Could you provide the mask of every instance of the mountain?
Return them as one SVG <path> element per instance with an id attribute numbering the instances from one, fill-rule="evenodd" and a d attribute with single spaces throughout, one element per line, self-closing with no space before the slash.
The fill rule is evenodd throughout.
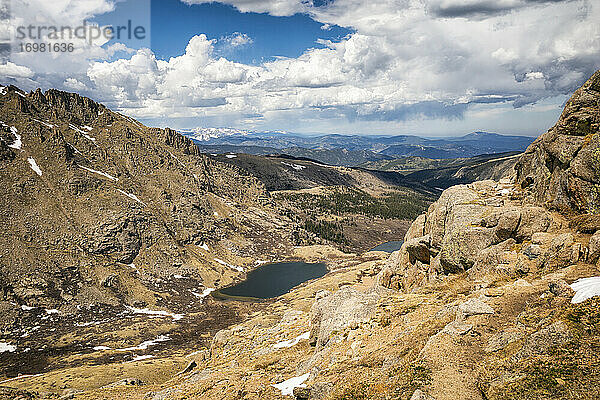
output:
<path id="1" fill-rule="evenodd" d="M 414 221 L 404 236 L 402 248 L 388 256 L 373 251 L 362 254 L 328 254 L 325 258 L 335 266 L 329 274 L 299 286 L 252 314 L 248 319 L 216 333 L 209 348 L 186 359 L 189 369 L 159 385 L 110 387 L 88 390 L 85 398 L 118 398 L 128 394 L 131 398 L 276 399 L 400 399 L 407 400 L 596 399 L 600 397 L 600 360 L 598 334 L 600 327 L 600 297 L 591 295 L 597 292 L 600 227 L 573 225 L 583 215 L 593 222 L 596 186 L 600 184 L 600 175 L 595 169 L 594 156 L 599 149 L 600 79 L 600 72 L 573 95 L 556 126 L 533 143 L 523 155 L 517 156 L 517 174 L 512 179 L 486 180 L 450 187 Z M 137 376 L 156 367 L 149 362 Z M 41 378 L 31 378 L 33 382 L 43 385 Z"/>
<path id="2" fill-rule="evenodd" d="M 458 138 L 438 139 L 431 139 L 416 145 L 411 144 L 391 145 L 379 153 L 391 156 L 416 156 L 437 159 L 444 159 L 464 157 L 471 157 L 479 155 L 488 154 L 501 153 L 511 151 L 524 151 L 534 138 L 519 136 L 512 136 L 483 132 L 476 132 Z"/>
<path id="3" fill-rule="evenodd" d="M 191 353 L 209 345 L 215 332 L 242 320 L 257 309 L 252 304 L 218 301 L 209 296 L 213 290 L 234 284 L 263 263 L 292 259 L 313 260 L 320 258 L 321 252 L 339 254 L 341 246 L 350 251 L 365 250 L 391 238 L 434 199 L 431 191 L 397 187 L 372 175 L 293 158 L 214 156 L 203 154 L 193 141 L 170 129 L 149 128 L 86 97 L 53 89 L 26 93 L 11 85 L 0 91 L 0 381 L 27 375 L 71 373 L 97 367 L 90 377 L 98 382 L 78 381 L 74 386 L 96 388 L 111 382 L 115 365 L 139 366 L 138 360 L 180 352 Z M 182 360 L 157 367 L 158 376 L 166 376 Z M 333 194 L 344 208 L 324 206 Z M 0 398 L 17 398 L 15 392 L 6 393 L 0 385 Z M 321 205 L 319 213 L 308 208 L 316 198 Z M 47 392 L 64 394 L 61 388 L 43 386 Z M 359 208 L 353 203 L 355 196 L 367 204 Z M 273 192 L 280 189 L 289 190 L 280 196 Z M 318 192 L 303 193 L 303 188 Z M 330 221 L 335 208 L 335 223 Z"/>
<path id="4" fill-rule="evenodd" d="M 218 329 L 244 317 L 245 307 L 210 305 L 205 297 L 214 289 L 241 279 L 246 271 L 257 267 L 256 260 L 277 260 L 293 251 L 295 225 L 272 205 L 264 185 L 256 178 L 230 165 L 203 155 L 191 140 L 170 129 L 149 128 L 98 103 L 76 94 L 53 90 L 25 93 L 14 87 L 7 87 L 0 95 L 0 327 L 0 369 L 5 380 L 23 374 L 35 374 L 65 366 L 65 359 L 71 357 L 68 366 L 103 364 L 107 354 L 93 347 L 131 348 L 160 336 L 169 337 L 154 344 L 153 351 L 169 346 L 201 343 Z M 114 352 L 110 357 L 120 360 L 131 360 L 140 349 Z M 3 352 L 7 341 L 15 350 Z M 209 336 L 197 338 L 197 329 Z"/>
<path id="5" fill-rule="evenodd" d="M 273 147 L 263 147 L 248 145 L 203 145 L 198 142 L 198 147 L 201 152 L 210 154 L 241 153 L 252 155 L 287 155 L 300 158 L 310 159 L 328 165 L 353 167 L 364 163 L 390 159 L 392 158 L 365 150 L 358 150 L 356 151 L 337 148 L 335 149 L 310 149 L 299 147 L 293 147 L 281 149 L 277 149 Z"/>
<path id="6" fill-rule="evenodd" d="M 475 132 L 461 137 L 438 139 L 432 139 L 406 135 L 390 136 L 344 135 L 337 134 L 308 136 L 286 133 L 273 133 L 245 132 L 241 134 L 230 134 L 230 130 L 224 130 L 220 133 L 211 133 L 203 136 L 188 134 L 203 150 L 220 146 L 234 152 L 252 152 L 248 154 L 265 154 L 275 148 L 279 153 L 310 158 L 333 165 L 354 166 L 366 162 L 412 156 L 416 156 L 435 159 L 448 159 L 514 151 L 523 151 L 532 143 L 534 138 L 519 136 L 511 136 L 482 132 Z M 237 150 L 231 146 L 238 146 Z"/>
<path id="7" fill-rule="evenodd" d="M 401 184 L 413 173 L 327 166 L 290 156 L 202 155 L 193 143 L 172 131 L 148 128 L 77 95 L 54 91 L 25 94 L 11 87 L 0 98 L 1 258 L 3 299 L 0 303 L 0 365 L 3 375 L 0 398 L 147 399 L 373 399 L 432 400 L 600 399 L 600 299 L 599 292 L 600 226 L 597 212 L 600 141 L 600 71 L 572 95 L 556 125 L 520 154 L 444 166 L 457 169 L 452 177 L 489 171 L 502 175 L 503 164 L 517 160 L 515 175 L 450 186 L 431 204 L 424 194 Z M 206 297 L 205 280 L 219 285 L 264 256 L 327 263 L 328 274 L 302 283 L 278 298 L 252 302 Z M 341 251 L 347 226 L 365 238 L 380 235 L 382 224 L 402 246 L 391 254 L 378 251 Z M 391 217 L 417 215 L 407 229 L 398 224 L 385 225 Z M 325 237 L 315 245 L 297 244 L 287 239 L 312 240 L 319 234 Z"/>
<path id="8" fill-rule="evenodd" d="M 179 132 L 184 135 L 196 141 L 208 141 L 212 139 L 215 139 L 228 136 L 243 136 L 251 134 L 255 132 L 251 131 L 231 128 L 204 128 L 200 127 L 200 128 L 191 129 L 187 130 L 180 130 Z"/>
<path id="9" fill-rule="evenodd" d="M 532 201 L 554 208 L 589 215 L 596 215 L 600 210 L 600 187 L 597 182 L 600 174 L 600 138 L 598 131 L 600 124 L 600 106 L 598 100 L 600 92 L 600 72 L 596 72 L 581 88 L 576 91 L 566 104 L 560 119 L 554 127 L 539 137 L 527 150 L 517 165 L 517 178 L 524 189 L 526 188 Z"/>
<path id="10" fill-rule="evenodd" d="M 515 166 L 522 153 L 513 152 L 480 156 L 464 159 L 440 160 L 441 161 L 450 161 L 446 167 L 442 165 L 432 168 L 426 168 L 405 174 L 406 179 L 412 181 L 436 188 L 446 189 L 454 185 L 471 183 L 477 181 L 489 179 L 496 180 L 507 177 L 513 177 L 515 174 Z"/>

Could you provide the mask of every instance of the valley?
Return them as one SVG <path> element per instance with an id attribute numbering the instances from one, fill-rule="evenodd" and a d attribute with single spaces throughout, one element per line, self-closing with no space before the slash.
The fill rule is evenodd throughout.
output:
<path id="1" fill-rule="evenodd" d="M 141 380 L 160 384 L 176 368 L 185 368 L 185 355 L 208 348 L 215 332 L 242 321 L 268 304 L 221 300 L 213 296 L 218 289 L 230 286 L 264 263 L 286 261 L 326 262 L 330 271 L 351 253 L 361 252 L 403 234 L 414 217 L 434 198 L 434 192 L 401 187 L 368 173 L 305 161 L 248 156 L 202 155 L 191 141 L 170 130 L 152 129 L 78 95 L 55 91 L 26 93 L 9 86 L 0 98 L 2 173 L 2 250 L 0 261 L 0 281 L 3 293 L 0 341 L 9 349 L 0 354 L 1 385 L 27 383 L 41 375 L 44 383 L 35 387 L 49 394 L 104 386 L 125 378 L 149 363 L 156 364 Z M 111 365 L 127 366 L 120 372 L 67 379 L 73 371 L 108 371 Z M 382 198 L 378 209 L 364 209 L 364 204 Z M 361 195 L 362 209 L 354 197 L 345 197 Z"/>
<path id="2" fill-rule="evenodd" d="M 523 152 L 450 160 L 414 158 L 368 166 L 337 166 L 285 154 L 203 153 L 192 140 L 170 129 L 150 128 L 85 97 L 55 90 L 26 92 L 7 86 L 0 96 L 0 223 L 0 282 L 2 289 L 0 324 L 0 398 L 13 399 L 326 399 L 330 400 L 367 399 L 594 399 L 600 396 L 598 341 L 600 301 L 595 292 L 600 240 L 597 214 L 599 177 L 595 161 L 600 123 L 600 75 L 599 71 L 569 100 L 558 123 Z M 396 250 L 369 251 L 386 242 L 395 242 Z"/>

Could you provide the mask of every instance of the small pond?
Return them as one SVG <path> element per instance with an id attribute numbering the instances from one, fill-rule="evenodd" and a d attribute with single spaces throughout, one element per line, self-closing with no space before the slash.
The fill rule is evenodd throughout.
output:
<path id="1" fill-rule="evenodd" d="M 382 251 L 386 252 L 391 253 L 400 249 L 403 243 L 403 241 L 389 241 L 381 244 L 369 250 L 370 251 Z"/>
<path id="2" fill-rule="evenodd" d="M 294 287 L 306 281 L 324 276 L 328 271 L 326 265 L 322 263 L 288 262 L 281 262 L 279 263 L 266 264 L 248 273 L 247 278 L 243 281 L 233 286 L 221 289 L 213 293 L 214 297 L 231 298 L 251 298 L 267 299 L 276 297 L 284 294 Z"/>

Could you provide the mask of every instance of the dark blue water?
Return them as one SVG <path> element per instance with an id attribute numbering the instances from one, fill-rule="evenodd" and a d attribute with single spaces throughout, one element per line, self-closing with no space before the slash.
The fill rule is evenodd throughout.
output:
<path id="1" fill-rule="evenodd" d="M 276 297 L 284 294 L 294 287 L 306 281 L 324 276 L 328 271 L 325 264 L 319 263 L 291 262 L 283 262 L 281 263 L 266 264 L 259 268 L 248 273 L 247 279 L 233 286 L 218 290 L 215 294 L 218 296 L 220 294 L 228 296 L 266 299 Z"/>
<path id="2" fill-rule="evenodd" d="M 375 247 L 368 251 L 382 251 L 386 252 L 391 253 L 400 249 L 403 243 L 403 241 L 390 241 L 381 244 Z"/>

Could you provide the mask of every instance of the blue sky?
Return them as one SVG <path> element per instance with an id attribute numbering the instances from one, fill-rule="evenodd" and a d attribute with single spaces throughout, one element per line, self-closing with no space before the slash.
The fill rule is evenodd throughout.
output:
<path id="1" fill-rule="evenodd" d="M 254 40 L 251 45 L 244 46 L 234 51 L 221 50 L 228 59 L 245 64 L 259 64 L 266 61 L 270 61 L 279 56 L 296 58 L 310 47 L 323 48 L 321 44 L 317 43 L 317 39 L 326 39 L 338 41 L 353 31 L 336 26 L 327 31 L 320 28 L 324 25 L 315 21 L 305 14 L 298 14 L 291 16 L 277 17 L 265 14 L 239 12 L 233 6 L 216 3 L 193 5 L 184 4 L 178 0 L 152 0 L 152 49 L 159 58 L 164 59 L 182 54 L 190 38 L 200 33 L 204 33 L 210 38 L 227 37 L 236 33 L 244 33 Z"/>
<path id="2" fill-rule="evenodd" d="M 554 124 L 567 98 L 600 67 L 600 4 L 589 0 L 433 0 L 411 1 L 385 0 L 123 0 L 93 0 L 81 1 L 13 0 L 14 21 L 75 25 L 85 20 L 97 22 L 100 26 L 126 23 L 128 19 L 148 29 L 146 40 L 99 40 L 76 44 L 78 51 L 59 55 L 13 53 L 7 62 L 0 62 L 0 79 L 28 90 L 53 87 L 81 93 L 148 124 L 183 129 L 199 127 L 229 127 L 253 130 L 282 130 L 301 133 L 413 134 L 428 136 L 454 136 L 479 130 L 509 134 L 538 135 Z"/>

